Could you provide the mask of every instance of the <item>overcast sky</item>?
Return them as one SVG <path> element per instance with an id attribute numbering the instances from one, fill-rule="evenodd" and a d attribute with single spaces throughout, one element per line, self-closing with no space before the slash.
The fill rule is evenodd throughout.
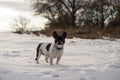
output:
<path id="1" fill-rule="evenodd" d="M 22 1 L 5 1 L 7 0 L 2 1 L 0 0 L 0 7 L 10 8 L 21 11 L 28 11 L 29 9 L 29 3 L 28 5 L 27 0 L 26 2 L 21 0 Z"/>
<path id="2" fill-rule="evenodd" d="M 13 21 L 13 19 L 14 19 L 20 16 L 24 16 L 31 20 L 31 25 L 35 25 L 41 27 L 43 27 L 46 21 L 43 17 L 38 16 L 34 16 L 33 13 L 32 9 L 31 9 L 29 0 L 0 0 L 0 31 L 10 31 L 11 29 L 11 25 Z"/>

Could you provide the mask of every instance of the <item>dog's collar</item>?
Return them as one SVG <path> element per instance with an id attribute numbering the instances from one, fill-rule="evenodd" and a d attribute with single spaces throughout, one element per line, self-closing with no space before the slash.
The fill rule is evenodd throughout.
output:
<path id="1" fill-rule="evenodd" d="M 54 46 L 55 48 L 59 50 L 63 49 L 63 47 L 60 48 L 55 45 Z"/>

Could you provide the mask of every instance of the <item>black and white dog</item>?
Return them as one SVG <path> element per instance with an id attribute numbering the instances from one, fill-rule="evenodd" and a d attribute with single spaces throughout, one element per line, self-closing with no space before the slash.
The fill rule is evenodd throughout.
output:
<path id="1" fill-rule="evenodd" d="M 65 32 L 63 32 L 62 36 L 59 36 L 54 30 L 53 35 L 54 40 L 55 38 L 54 43 L 40 43 L 37 48 L 37 52 L 35 60 L 36 60 L 37 64 L 39 64 L 39 61 L 38 61 L 41 55 L 44 55 L 45 57 L 46 62 L 48 63 L 48 57 L 50 61 L 50 65 L 53 65 L 53 59 L 56 58 L 57 58 L 56 64 L 58 64 L 60 59 L 61 59 L 63 53 L 63 49 L 65 41 L 65 40 L 67 33 Z"/>

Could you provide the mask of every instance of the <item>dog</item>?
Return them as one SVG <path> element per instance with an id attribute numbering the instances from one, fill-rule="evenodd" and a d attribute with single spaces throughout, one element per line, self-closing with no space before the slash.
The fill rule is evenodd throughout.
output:
<path id="1" fill-rule="evenodd" d="M 56 64 L 59 64 L 59 62 L 62 56 L 64 48 L 65 40 L 65 39 L 67 35 L 67 33 L 65 32 L 62 33 L 62 36 L 60 36 L 57 34 L 58 33 L 54 31 L 53 34 L 54 42 L 52 43 L 40 43 L 37 48 L 36 51 L 37 51 L 35 61 L 36 59 L 37 64 L 39 64 L 39 61 L 38 61 L 41 55 L 44 55 L 45 56 L 45 60 L 48 64 L 48 58 L 50 62 L 50 65 L 53 65 L 53 59 L 56 58 L 57 58 Z"/>

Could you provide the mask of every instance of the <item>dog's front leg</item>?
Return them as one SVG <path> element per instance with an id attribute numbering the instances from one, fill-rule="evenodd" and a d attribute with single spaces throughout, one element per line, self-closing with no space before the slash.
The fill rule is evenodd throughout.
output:
<path id="1" fill-rule="evenodd" d="M 51 56 L 50 61 L 50 65 L 53 65 L 53 58 Z"/>
<path id="2" fill-rule="evenodd" d="M 57 64 L 59 64 L 59 62 L 61 58 L 62 57 L 57 57 L 56 65 Z"/>
<path id="3" fill-rule="evenodd" d="M 53 65 L 53 59 L 54 57 L 51 53 L 50 58 L 50 65 Z"/>

